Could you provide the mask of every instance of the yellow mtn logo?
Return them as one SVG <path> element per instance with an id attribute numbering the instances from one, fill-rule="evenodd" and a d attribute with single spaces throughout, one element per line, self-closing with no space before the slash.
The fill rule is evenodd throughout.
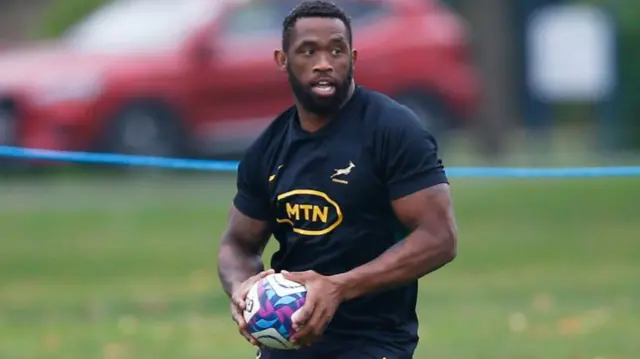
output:
<path id="1" fill-rule="evenodd" d="M 320 191 L 308 189 L 299 189 L 280 194 L 277 198 L 278 208 L 278 217 L 277 222 L 281 224 L 289 224 L 294 232 L 302 235 L 315 236 L 324 235 L 330 233 L 342 223 L 343 219 L 343 215 L 338 203 L 333 200 L 325 193 Z"/>

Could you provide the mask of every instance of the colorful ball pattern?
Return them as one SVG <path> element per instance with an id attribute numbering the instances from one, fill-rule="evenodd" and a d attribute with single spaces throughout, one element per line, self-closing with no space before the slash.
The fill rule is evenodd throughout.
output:
<path id="1" fill-rule="evenodd" d="M 249 333 L 263 345 L 275 349 L 294 349 L 293 345 L 289 340 L 295 331 L 292 324 L 292 315 L 305 304 L 306 290 L 304 286 L 298 283 L 285 279 L 281 274 L 277 273 L 265 277 L 251 288 L 246 300 L 247 305 L 244 315 Z"/>

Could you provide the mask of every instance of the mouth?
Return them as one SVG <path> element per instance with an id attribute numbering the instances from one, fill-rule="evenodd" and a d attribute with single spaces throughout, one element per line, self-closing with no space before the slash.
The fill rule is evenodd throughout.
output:
<path id="1" fill-rule="evenodd" d="M 321 80 L 312 85 L 311 88 L 314 94 L 321 97 L 325 97 L 330 96 L 334 94 L 336 90 L 335 86 L 333 82 L 328 80 Z"/>

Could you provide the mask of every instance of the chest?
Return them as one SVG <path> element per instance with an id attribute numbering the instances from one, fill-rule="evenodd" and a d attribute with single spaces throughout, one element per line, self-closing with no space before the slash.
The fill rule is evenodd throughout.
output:
<path id="1" fill-rule="evenodd" d="M 292 141 L 285 146 L 272 164 L 269 185 L 271 200 L 271 206 L 278 224 L 292 229 L 299 234 L 308 235 L 326 235 L 348 222 L 371 218 L 375 218 L 388 197 L 377 167 L 375 158 L 366 138 L 355 132 L 345 132 L 338 135 L 322 139 Z"/>

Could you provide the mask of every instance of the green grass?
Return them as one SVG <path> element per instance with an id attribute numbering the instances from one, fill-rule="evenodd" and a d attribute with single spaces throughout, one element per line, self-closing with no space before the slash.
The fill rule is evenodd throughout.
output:
<path id="1" fill-rule="evenodd" d="M 7 181 L 0 183 L 0 358 L 119 359 L 253 358 L 254 350 L 239 337 L 229 316 L 227 302 L 216 278 L 215 253 L 233 190 L 233 177 L 219 175 L 199 177 L 144 177 L 124 180 L 52 179 L 45 181 Z M 460 230 L 459 256 L 452 264 L 422 280 L 419 307 L 422 340 L 416 358 L 509 358 L 572 359 L 617 358 L 634 359 L 640 357 L 640 287 L 637 280 L 640 273 L 640 179 L 587 179 L 583 180 L 454 180 L 454 199 Z"/>

